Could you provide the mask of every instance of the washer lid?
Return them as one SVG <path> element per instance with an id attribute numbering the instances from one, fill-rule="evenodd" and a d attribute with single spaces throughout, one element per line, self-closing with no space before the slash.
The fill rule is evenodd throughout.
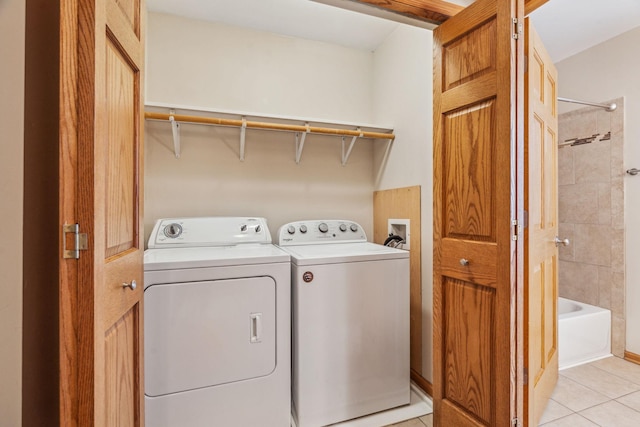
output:
<path id="1" fill-rule="evenodd" d="M 305 265 L 328 264 L 351 262 L 357 262 L 409 258 L 409 252 L 402 250 L 368 242 L 366 243 L 344 243 L 332 244 L 288 246 L 282 248 L 290 254 L 292 262 L 297 265 Z"/>
<path id="2" fill-rule="evenodd" d="M 244 244 L 233 246 L 207 247 L 196 247 L 165 249 L 147 249 L 144 254 L 144 271 L 181 269 L 188 268 L 199 268 L 229 266 L 263 264 L 290 262 L 290 257 L 286 252 L 271 244 Z"/>

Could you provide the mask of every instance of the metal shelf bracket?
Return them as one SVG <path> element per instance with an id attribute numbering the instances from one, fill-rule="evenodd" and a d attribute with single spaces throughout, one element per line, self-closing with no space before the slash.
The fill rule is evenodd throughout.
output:
<path id="1" fill-rule="evenodd" d="M 358 136 L 354 136 L 351 141 L 347 150 L 345 154 L 345 137 L 342 137 L 342 166 L 346 166 L 348 160 L 351 154 L 353 148 L 358 138 L 363 137 L 363 135 L 362 131 L 359 127 L 357 130 L 361 134 Z"/>
<path id="2" fill-rule="evenodd" d="M 296 148 L 296 156 L 295 160 L 296 164 L 299 164 L 302 154 L 306 137 L 309 133 L 310 131 L 310 127 L 308 123 L 305 123 L 306 131 L 303 133 L 296 132 L 295 136 Z"/>
<path id="3" fill-rule="evenodd" d="M 170 110 L 170 115 L 169 120 L 171 124 L 174 146 L 174 153 L 176 158 L 180 158 L 181 152 L 180 129 L 180 123 L 175 120 L 174 115 L 175 114 L 174 110 Z"/>
<path id="4" fill-rule="evenodd" d="M 242 122 L 240 138 L 240 161 L 244 161 L 245 159 L 245 146 L 246 130 L 247 124 L 246 119 L 243 115 L 242 120 Z"/>

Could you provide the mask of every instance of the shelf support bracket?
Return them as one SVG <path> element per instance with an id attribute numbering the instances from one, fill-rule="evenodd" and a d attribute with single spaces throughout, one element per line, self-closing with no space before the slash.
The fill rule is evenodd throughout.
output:
<path id="1" fill-rule="evenodd" d="M 180 158 L 181 153 L 180 130 L 180 124 L 175 120 L 174 115 L 175 114 L 174 110 L 170 110 L 169 120 L 171 124 L 174 146 L 174 153 L 176 158 Z"/>
<path id="2" fill-rule="evenodd" d="M 242 124 L 240 138 L 240 161 L 244 161 L 245 159 L 245 146 L 246 128 L 247 126 L 246 119 L 243 115 L 242 120 Z"/>
<path id="3" fill-rule="evenodd" d="M 301 158 L 304 145 L 307 134 L 310 132 L 310 128 L 308 123 L 305 123 L 306 129 L 305 133 L 300 134 L 298 131 L 296 134 L 296 164 L 299 164 Z"/>
<path id="4" fill-rule="evenodd" d="M 353 148 L 358 138 L 363 136 L 363 134 L 360 128 L 356 130 L 361 133 L 360 134 L 359 136 L 354 136 L 351 141 L 347 150 L 345 154 L 345 137 L 342 137 L 342 166 L 346 166 L 346 164 L 351 154 Z"/>

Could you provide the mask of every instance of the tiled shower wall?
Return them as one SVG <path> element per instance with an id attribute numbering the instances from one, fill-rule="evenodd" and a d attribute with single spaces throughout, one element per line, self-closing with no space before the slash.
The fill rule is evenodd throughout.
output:
<path id="1" fill-rule="evenodd" d="M 570 246 L 560 248 L 559 279 L 559 296 L 610 309 L 612 313 L 612 352 L 617 356 L 623 357 L 625 345 L 624 209 L 623 164 L 623 97 L 614 101 L 619 107 L 612 113 L 600 108 L 584 108 L 559 115 L 559 140 L 558 167 L 559 197 L 559 234 L 561 238 L 570 238 Z M 579 143 L 574 145 L 561 145 L 568 142 Z"/>

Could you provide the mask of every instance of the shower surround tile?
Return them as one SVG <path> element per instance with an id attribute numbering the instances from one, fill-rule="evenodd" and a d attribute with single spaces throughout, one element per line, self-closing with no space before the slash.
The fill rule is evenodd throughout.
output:
<path id="1" fill-rule="evenodd" d="M 559 208 L 559 223 L 586 223 L 597 224 L 599 219 L 598 204 L 598 187 L 588 184 L 577 184 L 573 185 L 567 185 L 559 186 L 559 198 L 558 202 Z"/>
<path id="2" fill-rule="evenodd" d="M 611 185 L 608 183 L 597 183 L 598 193 L 598 223 L 604 225 L 611 225 Z"/>
<path id="3" fill-rule="evenodd" d="M 567 261 L 574 261 L 574 251 L 575 245 L 571 244 L 574 240 L 575 234 L 575 228 L 574 224 L 570 223 L 559 223 L 558 233 L 560 237 L 569 239 L 570 243 L 568 246 L 559 246 L 559 259 Z"/>
<path id="4" fill-rule="evenodd" d="M 559 115 L 559 143 L 576 138 L 588 138 L 598 134 L 592 143 L 574 146 L 564 146 L 558 149 L 559 210 L 559 236 L 571 238 L 571 248 L 560 248 L 559 279 L 559 292 L 561 296 L 610 309 L 612 313 L 612 352 L 620 357 L 624 351 L 625 335 L 624 307 L 625 303 L 624 204 L 624 98 L 604 102 L 617 104 L 618 108 L 612 113 L 600 108 L 583 108 Z"/>
<path id="5" fill-rule="evenodd" d="M 559 128 L 559 142 L 561 143 L 571 139 L 588 137 L 598 133 L 597 126 L 597 110 L 593 108 L 584 108 L 563 114 L 559 115 L 559 121 L 562 125 Z"/>
<path id="6" fill-rule="evenodd" d="M 626 337 L 626 323 L 624 317 L 615 315 L 612 312 L 612 339 L 611 350 L 613 355 L 619 357 L 624 357 Z"/>
<path id="7" fill-rule="evenodd" d="M 577 184 L 582 183 L 609 183 L 611 179 L 611 146 L 609 141 L 599 141 L 597 140 L 592 143 L 574 147 L 574 157 L 575 179 Z"/>
<path id="8" fill-rule="evenodd" d="M 606 267 L 598 267 L 598 282 L 599 286 L 598 301 L 597 306 L 611 310 L 611 296 L 612 292 L 611 288 L 612 278 L 612 272 L 610 268 Z"/>
<path id="9" fill-rule="evenodd" d="M 575 184 L 574 160 L 573 155 L 573 151 L 571 147 L 565 146 L 567 147 L 560 147 L 558 150 L 558 184 L 562 186 L 563 185 L 568 185 Z"/>
<path id="10" fill-rule="evenodd" d="M 583 263 L 610 267 L 611 263 L 611 228 L 609 225 L 589 224 L 575 224 L 575 261 Z"/>
<path id="11" fill-rule="evenodd" d="M 598 277 L 598 266 L 560 260 L 559 265 L 559 293 L 561 297 L 579 301 L 594 305 L 597 305 L 597 301 L 599 292 Z"/>

